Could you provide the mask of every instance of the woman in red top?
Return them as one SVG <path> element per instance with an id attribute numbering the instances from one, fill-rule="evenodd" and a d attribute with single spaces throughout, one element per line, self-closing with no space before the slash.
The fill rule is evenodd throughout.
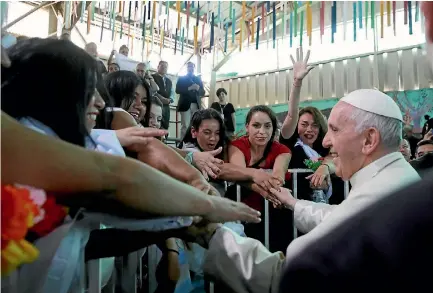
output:
<path id="1" fill-rule="evenodd" d="M 262 196 L 268 197 L 270 188 L 274 186 L 278 188 L 283 185 L 285 180 L 289 179 L 290 175 L 287 171 L 291 156 L 291 152 L 289 148 L 274 140 L 275 134 L 277 130 L 277 120 L 275 115 L 271 109 L 267 106 L 259 105 L 251 108 L 246 118 L 246 126 L 247 134 L 231 143 L 228 150 L 229 162 L 236 165 L 249 168 L 262 169 L 266 179 L 262 181 L 256 180 L 242 184 L 242 201 L 251 207 L 263 212 L 264 208 L 264 201 Z M 291 225 L 287 226 L 287 211 L 282 211 L 271 207 L 269 216 L 270 220 L 270 251 L 280 248 L 284 249 L 288 245 L 287 241 L 280 241 L 281 237 L 273 237 L 273 235 L 284 234 L 291 235 Z M 259 225 L 245 224 L 245 232 L 247 236 L 260 240 L 264 240 L 264 223 Z M 272 177 L 265 173 L 266 172 L 272 172 Z M 279 219 L 286 219 L 286 222 L 279 221 Z M 283 228 L 286 232 L 281 234 Z"/>

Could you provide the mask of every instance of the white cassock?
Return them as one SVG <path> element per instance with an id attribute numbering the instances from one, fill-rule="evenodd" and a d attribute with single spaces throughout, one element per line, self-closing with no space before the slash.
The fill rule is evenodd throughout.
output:
<path id="1" fill-rule="evenodd" d="M 294 240 L 287 248 L 286 257 L 280 252 L 271 254 L 258 240 L 240 237 L 227 228 L 223 227 L 217 230 L 209 244 L 209 249 L 204 265 L 204 272 L 217 282 L 221 282 L 231 290 L 238 293 L 249 292 L 278 292 L 280 272 L 283 265 L 310 244 L 318 241 L 323 236 L 350 217 L 372 203 L 389 194 L 421 179 L 417 173 L 399 152 L 394 152 L 379 159 L 355 173 L 350 180 L 352 187 L 347 199 L 339 205 L 330 205 L 302 200 L 299 200 L 295 206 L 294 213 L 295 225 L 299 230 L 309 233 Z"/>

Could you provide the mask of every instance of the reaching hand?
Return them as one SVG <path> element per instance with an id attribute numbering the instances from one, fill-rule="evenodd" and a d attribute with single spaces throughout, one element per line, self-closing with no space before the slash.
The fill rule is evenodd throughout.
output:
<path id="1" fill-rule="evenodd" d="M 160 137 L 166 135 L 168 131 L 154 128 L 147 128 L 135 126 L 136 127 L 131 127 L 123 129 L 116 130 L 116 135 L 119 140 L 120 144 L 125 147 L 131 147 L 136 144 L 138 145 L 136 147 L 142 146 L 146 144 L 154 137 Z"/>
<path id="2" fill-rule="evenodd" d="M 309 179 L 312 186 L 316 188 L 322 187 L 322 188 L 326 189 L 328 185 L 327 180 L 328 176 L 330 175 L 328 166 L 324 165 L 321 165 L 314 173 L 306 177 L 306 179 Z"/>
<path id="3" fill-rule="evenodd" d="M 193 162 L 194 166 L 200 170 L 206 179 L 210 178 L 207 176 L 209 176 L 215 179 L 218 175 L 220 172 L 218 165 L 222 165 L 224 163 L 221 159 L 213 158 L 217 155 L 222 152 L 222 147 L 219 147 L 219 148 L 213 151 L 207 152 L 194 152 L 193 155 Z"/>
<path id="4" fill-rule="evenodd" d="M 271 188 L 277 188 L 282 185 L 282 182 L 280 182 L 279 178 L 274 177 L 272 174 L 267 173 L 267 172 L 260 169 L 256 169 L 254 172 L 253 179 L 254 182 L 264 189 L 268 191 Z"/>
<path id="5" fill-rule="evenodd" d="M 270 191 L 284 206 L 288 208 L 293 209 L 296 203 L 296 200 L 292 195 L 290 190 L 282 187 L 280 190 L 274 189 L 272 188 Z"/>
<path id="6" fill-rule="evenodd" d="M 308 66 L 308 61 L 310 54 L 310 50 L 308 50 L 306 54 L 305 59 L 303 59 L 303 52 L 302 48 L 298 48 L 296 52 L 297 60 L 296 58 L 296 62 L 291 54 L 290 57 L 293 64 L 293 71 L 294 79 L 301 81 L 314 67 L 315 66 Z"/>
<path id="7" fill-rule="evenodd" d="M 260 223 L 260 212 L 253 209 L 242 203 L 236 202 L 222 197 L 212 196 L 210 198 L 212 202 L 213 207 L 213 211 L 204 216 L 208 221 L 217 223 L 221 222 L 240 221 L 255 223 Z"/>
<path id="8" fill-rule="evenodd" d="M 218 196 L 220 196 L 219 192 L 202 177 L 200 175 L 200 178 L 195 179 L 187 183 L 188 184 L 205 193 L 209 195 Z"/>

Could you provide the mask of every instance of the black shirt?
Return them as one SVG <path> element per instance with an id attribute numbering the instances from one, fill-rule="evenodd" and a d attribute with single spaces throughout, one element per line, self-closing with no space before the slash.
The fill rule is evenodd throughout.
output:
<path id="1" fill-rule="evenodd" d="M 225 104 L 227 105 L 222 105 L 218 102 L 214 102 L 213 104 L 212 102 L 211 108 L 216 110 L 220 113 L 222 114 L 224 121 L 227 132 L 228 131 L 234 132 L 235 130 L 235 126 L 233 123 L 232 114 L 236 112 L 235 111 L 234 106 L 230 103 Z"/>

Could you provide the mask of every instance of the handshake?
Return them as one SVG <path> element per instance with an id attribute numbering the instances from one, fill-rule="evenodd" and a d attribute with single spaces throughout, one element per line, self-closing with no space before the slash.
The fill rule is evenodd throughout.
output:
<path id="1" fill-rule="evenodd" d="M 188 88 L 189 91 L 199 91 L 200 87 L 199 85 L 194 83 L 195 84 L 193 84 L 190 86 Z"/>
<path id="2" fill-rule="evenodd" d="M 251 189 L 259 194 L 267 200 L 271 202 L 273 206 L 279 208 L 286 207 L 288 208 L 293 205 L 295 200 L 292 196 L 290 190 L 282 187 L 284 184 L 284 178 L 274 175 L 265 171 L 261 169 L 254 169 L 252 176 L 253 180 L 253 184 L 251 185 Z"/>

